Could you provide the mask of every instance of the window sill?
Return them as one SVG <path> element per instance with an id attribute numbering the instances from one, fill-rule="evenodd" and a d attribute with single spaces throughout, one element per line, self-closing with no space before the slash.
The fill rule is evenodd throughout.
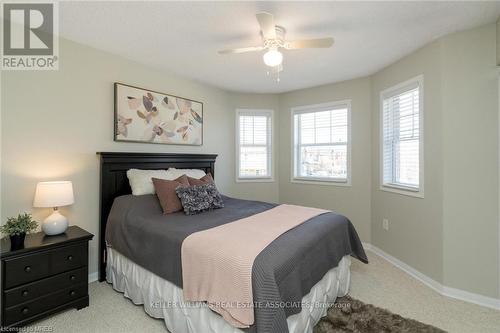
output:
<path id="1" fill-rule="evenodd" d="M 311 178 L 295 177 L 291 179 L 291 183 L 303 184 L 314 185 L 324 185 L 331 186 L 350 187 L 351 185 L 350 180 L 340 179 L 332 180 L 324 179 L 318 178 L 320 179 Z"/>
<path id="2" fill-rule="evenodd" d="M 236 181 L 238 183 L 266 183 L 275 182 L 275 179 L 272 177 L 253 178 L 248 177 L 250 178 L 237 178 Z"/>
<path id="3" fill-rule="evenodd" d="M 398 185 L 396 184 L 384 184 L 380 186 L 380 190 L 387 192 L 390 192 L 403 195 L 420 198 L 424 198 L 424 195 L 422 190 L 418 188 L 407 187 Z"/>

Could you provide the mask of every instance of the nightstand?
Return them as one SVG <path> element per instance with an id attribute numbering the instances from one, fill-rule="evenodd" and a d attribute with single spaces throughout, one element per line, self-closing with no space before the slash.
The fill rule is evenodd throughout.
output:
<path id="1" fill-rule="evenodd" d="M 64 309 L 71 308 L 81 309 L 89 305 L 88 286 L 88 243 L 94 236 L 77 226 L 70 226 L 63 235 L 47 236 L 41 232 L 27 235 L 22 249 L 11 251 L 9 236 L 0 240 L 1 278 L 1 327 L 19 327 Z"/>

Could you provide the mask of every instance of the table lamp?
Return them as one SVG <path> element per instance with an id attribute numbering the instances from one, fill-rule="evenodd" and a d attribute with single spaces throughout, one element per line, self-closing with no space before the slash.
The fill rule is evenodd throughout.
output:
<path id="1" fill-rule="evenodd" d="M 71 181 L 52 181 L 50 182 L 39 182 L 37 185 L 33 205 L 35 207 L 53 207 L 53 213 L 44 220 L 42 224 L 42 230 L 47 235 L 57 235 L 65 232 L 68 226 L 68 219 L 59 212 L 58 207 L 74 204 L 73 187 Z"/>

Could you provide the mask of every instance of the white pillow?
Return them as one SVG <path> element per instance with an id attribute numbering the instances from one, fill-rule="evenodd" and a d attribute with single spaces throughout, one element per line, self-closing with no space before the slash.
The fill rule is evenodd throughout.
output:
<path id="1" fill-rule="evenodd" d="M 132 169 L 127 170 L 127 178 L 128 176 L 130 186 L 132 190 L 132 194 L 135 195 L 154 194 L 155 192 L 154 186 L 152 182 L 152 178 L 156 178 L 169 180 L 173 180 L 177 178 L 172 176 L 167 170 L 148 170 Z"/>
<path id="2" fill-rule="evenodd" d="M 172 179 L 176 179 L 184 174 L 188 176 L 189 177 L 199 179 L 206 175 L 206 174 L 203 170 L 197 169 L 182 169 L 170 168 L 166 171 L 173 177 L 175 177 Z"/>

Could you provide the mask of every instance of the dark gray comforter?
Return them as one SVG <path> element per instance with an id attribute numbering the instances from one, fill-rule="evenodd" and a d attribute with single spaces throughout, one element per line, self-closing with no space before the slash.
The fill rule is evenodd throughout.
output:
<path id="1" fill-rule="evenodd" d="M 301 311 L 300 301 L 324 275 L 330 269 L 337 266 L 342 257 L 349 254 L 366 263 L 367 258 L 354 227 L 346 217 L 333 213 L 326 213 L 313 218 L 277 238 L 256 257 L 252 272 L 253 299 L 259 306 L 255 308 L 255 323 L 246 331 L 262 333 L 275 333 L 288 332 L 286 317 Z M 107 244 L 139 265 L 182 288 L 181 246 L 184 239 L 192 233 L 227 223 L 273 208 L 275 204 L 224 197 L 225 208 L 211 211 L 196 215 L 186 216 L 182 212 L 164 215 L 155 195 L 132 196 L 127 195 L 116 198 L 108 219 L 106 234 Z M 280 302 L 286 302 L 295 306 L 282 307 Z"/>

